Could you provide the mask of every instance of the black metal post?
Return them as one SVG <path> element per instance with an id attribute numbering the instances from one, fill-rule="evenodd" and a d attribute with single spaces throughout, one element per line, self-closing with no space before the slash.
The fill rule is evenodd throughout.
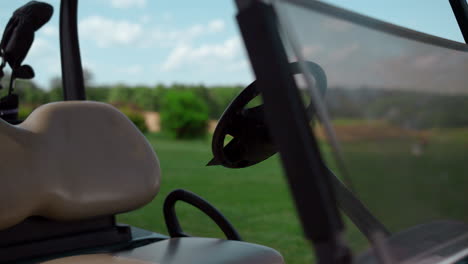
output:
<path id="1" fill-rule="evenodd" d="M 461 32 L 464 38 L 466 44 L 467 43 L 468 45 L 468 5 L 466 1 L 467 0 L 449 0 L 450 3 L 455 16 L 459 26 Z"/>
<path id="2" fill-rule="evenodd" d="M 85 100 L 86 98 L 84 84 L 83 71 L 81 63 L 78 34 L 77 25 L 77 10 L 78 0 L 62 0 L 60 10 L 60 44 L 61 58 L 62 80 L 64 96 L 64 100 Z"/>
<path id="3" fill-rule="evenodd" d="M 239 11 L 237 18 L 241 32 L 264 102 L 266 120 L 270 129 L 270 133 L 278 147 L 289 185 L 306 237 L 313 243 L 319 263 L 350 263 L 349 252 L 341 239 L 344 228 L 336 203 L 331 182 L 320 155 L 317 143 L 308 124 L 308 119 L 295 82 L 289 68 L 287 57 L 277 27 L 276 18 L 273 8 L 269 5 L 257 0 L 237 0 Z"/>

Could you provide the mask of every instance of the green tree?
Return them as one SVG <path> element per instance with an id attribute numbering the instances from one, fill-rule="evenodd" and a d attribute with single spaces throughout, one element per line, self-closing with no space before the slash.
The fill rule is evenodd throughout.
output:
<path id="1" fill-rule="evenodd" d="M 193 90 L 170 90 L 165 93 L 161 111 L 161 124 L 163 131 L 165 131 L 179 139 L 197 138 L 202 137 L 206 134 L 208 117 L 208 108 L 202 99 L 196 96 Z"/>
<path id="2" fill-rule="evenodd" d="M 142 133 L 144 133 L 148 131 L 148 129 L 145 122 L 145 119 L 142 113 L 127 107 L 119 108 L 119 110 L 127 116 Z"/>
<path id="3" fill-rule="evenodd" d="M 133 98 L 132 88 L 122 85 L 118 85 L 117 87 L 113 87 L 110 92 L 109 95 L 108 101 L 112 103 L 132 103 L 132 96 Z"/>
<path id="4" fill-rule="evenodd" d="M 32 80 L 16 80 L 15 88 L 14 92 L 18 95 L 22 104 L 27 104 L 32 106 L 36 106 L 42 104 L 47 103 L 48 99 L 48 96 L 46 92 L 38 87 Z"/>
<path id="5" fill-rule="evenodd" d="M 151 88 L 142 86 L 138 87 L 133 88 L 132 98 L 133 103 L 142 109 L 149 111 L 151 111 L 155 110 L 157 103 L 157 99 Z"/>
<path id="6" fill-rule="evenodd" d="M 86 92 L 87 100 L 94 101 L 107 102 L 109 97 L 110 91 L 111 93 L 111 88 L 104 86 L 89 86 L 91 87 L 87 87 Z"/>

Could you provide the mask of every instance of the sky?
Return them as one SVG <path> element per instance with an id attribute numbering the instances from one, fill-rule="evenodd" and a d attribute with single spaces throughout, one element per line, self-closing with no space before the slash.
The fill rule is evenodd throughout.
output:
<path id="1" fill-rule="evenodd" d="M 215 85 L 248 84 L 254 79 L 235 21 L 235 8 L 233 0 L 91 0 L 80 0 L 78 12 L 81 54 L 83 66 L 93 74 L 92 82 L 98 85 L 124 83 L 130 85 L 143 85 L 154 86 L 158 83 L 168 84 L 175 83 Z M 463 39 L 452 13 L 448 0 L 394 0 L 390 1 L 376 0 L 327 0 L 325 2 L 405 27 L 463 43 Z M 52 78 L 60 76 L 60 58 L 58 28 L 59 0 L 46 1 L 54 6 L 54 14 L 51 20 L 36 33 L 34 44 L 24 62 L 34 67 L 36 74 L 34 81 L 46 90 Z M 26 2 L 19 1 L 2 1 L 0 12 L 0 28 L 4 28 L 14 10 Z"/>

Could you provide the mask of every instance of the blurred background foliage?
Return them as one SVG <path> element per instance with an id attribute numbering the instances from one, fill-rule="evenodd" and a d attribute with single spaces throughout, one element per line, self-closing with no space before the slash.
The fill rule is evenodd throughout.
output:
<path id="1" fill-rule="evenodd" d="M 222 86 L 188 85 L 175 83 L 171 85 L 158 84 L 154 86 L 131 86 L 123 84 L 109 85 L 93 85 L 92 80 L 92 73 L 85 70 L 85 80 L 87 99 L 93 101 L 107 102 L 117 107 L 129 117 L 141 131 L 146 132 L 148 129 L 145 124 L 144 112 L 159 112 L 164 113 L 161 117 L 162 130 L 177 138 L 196 138 L 205 136 L 208 121 L 218 119 L 231 100 L 244 88 L 240 85 Z M 43 104 L 63 100 L 62 82 L 60 77 L 52 78 L 48 89 L 43 89 L 35 84 L 34 81 L 16 80 L 14 92 L 19 95 L 20 101 L 19 118 L 24 120 L 35 108 Z M 3 89 L 0 93 L 5 94 L 8 87 L 9 75 L 7 74 L 2 81 Z"/>
<path id="2" fill-rule="evenodd" d="M 142 114 L 138 111 L 129 107 L 124 106 L 126 107 L 121 107 L 119 108 L 121 112 L 125 114 L 135 125 L 140 131 L 144 133 L 148 132 L 148 127 L 146 126 L 145 119 L 144 115 Z"/>
<path id="3" fill-rule="evenodd" d="M 240 85 L 220 86 L 191 85 L 176 83 L 169 85 L 159 84 L 152 86 L 131 86 L 122 84 L 112 85 L 93 85 L 92 80 L 92 73 L 86 71 L 85 77 L 86 91 L 88 100 L 106 102 L 111 104 L 122 110 L 142 131 L 146 131 L 143 112 L 161 112 L 161 129 L 178 138 L 202 137 L 201 129 L 206 129 L 206 123 L 210 120 L 217 120 L 231 101 L 244 87 Z M 394 125 L 413 130 L 420 130 L 436 128 L 454 128 L 465 127 L 468 123 L 468 95 L 454 95 L 413 91 L 380 89 L 365 87 L 358 89 L 349 89 L 341 87 L 330 87 L 325 94 L 325 101 L 334 119 L 353 120 L 359 119 L 368 120 L 385 120 Z M 61 101 L 63 98 L 61 78 L 53 78 L 50 82 L 49 90 L 41 89 L 32 81 L 16 80 L 15 91 L 20 97 L 20 117 L 25 118 L 36 107 L 47 102 Z M 2 81 L 4 89 L 2 93 L 6 93 L 9 79 L 7 75 Z M 253 104 L 261 103 L 258 98 Z M 305 90 L 303 95 L 307 97 Z M 370 107 L 361 107 L 365 105 Z"/>
<path id="4" fill-rule="evenodd" d="M 205 136 L 207 131 L 207 126 L 209 118 L 208 115 L 208 108 L 206 102 L 204 102 L 202 98 L 198 97 L 194 90 L 185 90 L 169 90 L 164 94 L 162 108 L 164 109 L 161 113 L 161 124 L 163 131 L 173 136 L 178 139 L 200 138 Z"/>
<path id="5" fill-rule="evenodd" d="M 88 100 L 105 102 L 117 105 L 128 105 L 129 107 L 143 111 L 161 111 L 165 94 L 169 91 L 183 93 L 188 90 L 207 107 L 207 114 L 210 119 L 218 119 L 229 103 L 244 87 L 239 85 L 235 86 L 213 86 L 176 84 L 168 85 L 158 84 L 154 86 L 131 86 L 119 84 L 117 85 L 110 85 L 96 86 L 88 85 L 86 92 Z M 21 104 L 34 108 L 45 103 L 63 100 L 63 96 L 61 84 L 57 85 L 56 81 L 51 81 L 51 88 L 47 90 L 40 88 L 30 81 L 24 81 L 20 80 L 16 82 L 15 92 L 19 95 Z"/>

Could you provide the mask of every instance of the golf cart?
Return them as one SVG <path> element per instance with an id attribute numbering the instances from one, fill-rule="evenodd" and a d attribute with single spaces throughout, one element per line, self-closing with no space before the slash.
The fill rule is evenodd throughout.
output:
<path id="1" fill-rule="evenodd" d="M 236 168 L 252 166 L 279 152 L 290 188 L 306 237 L 310 240 L 319 263 L 448 263 L 463 262 L 468 253 L 468 217 L 463 211 L 467 165 L 465 155 L 468 145 L 466 138 L 467 115 L 458 113 L 466 104 L 467 45 L 408 30 L 319 2 L 299 0 L 267 1 L 239 0 L 237 19 L 251 64 L 257 80 L 241 92 L 226 109 L 213 135 L 212 149 L 214 157 L 208 164 Z M 60 36 L 64 101 L 40 106 L 25 120 L 17 120 L 18 98 L 14 93 L 14 78 L 33 78 L 33 67 L 21 65 L 32 43 L 34 34 L 50 17 L 52 11 L 47 4 L 32 2 L 18 10 L 10 20 L 1 43 L 2 69 L 7 63 L 12 69 L 12 79 L 7 96 L 0 101 L 0 135 L 3 146 L 0 158 L 4 163 L 0 191 L 0 263 L 284 263 L 281 255 L 271 248 L 240 241 L 241 237 L 225 217 L 205 200 L 186 190 L 175 190 L 164 201 L 164 214 L 170 237 L 154 232 L 116 223 L 114 215 L 136 209 L 150 202 L 158 192 L 161 174 L 156 153 L 135 126 L 118 110 L 104 103 L 86 101 L 76 27 L 77 0 L 62 0 L 60 11 Z M 227 239 L 189 237 L 182 231 L 174 210 L 177 200 L 190 203 L 210 216 L 226 234 Z M 363 253 L 352 251 L 344 238 L 346 232 L 343 219 L 349 219 L 369 241 L 369 249 Z M 465 1 L 451 1 L 462 31 L 467 20 Z M 248 102 L 258 96 L 262 97 L 263 105 L 247 108 Z M 228 144 L 223 144 L 227 135 L 234 137 Z"/>

